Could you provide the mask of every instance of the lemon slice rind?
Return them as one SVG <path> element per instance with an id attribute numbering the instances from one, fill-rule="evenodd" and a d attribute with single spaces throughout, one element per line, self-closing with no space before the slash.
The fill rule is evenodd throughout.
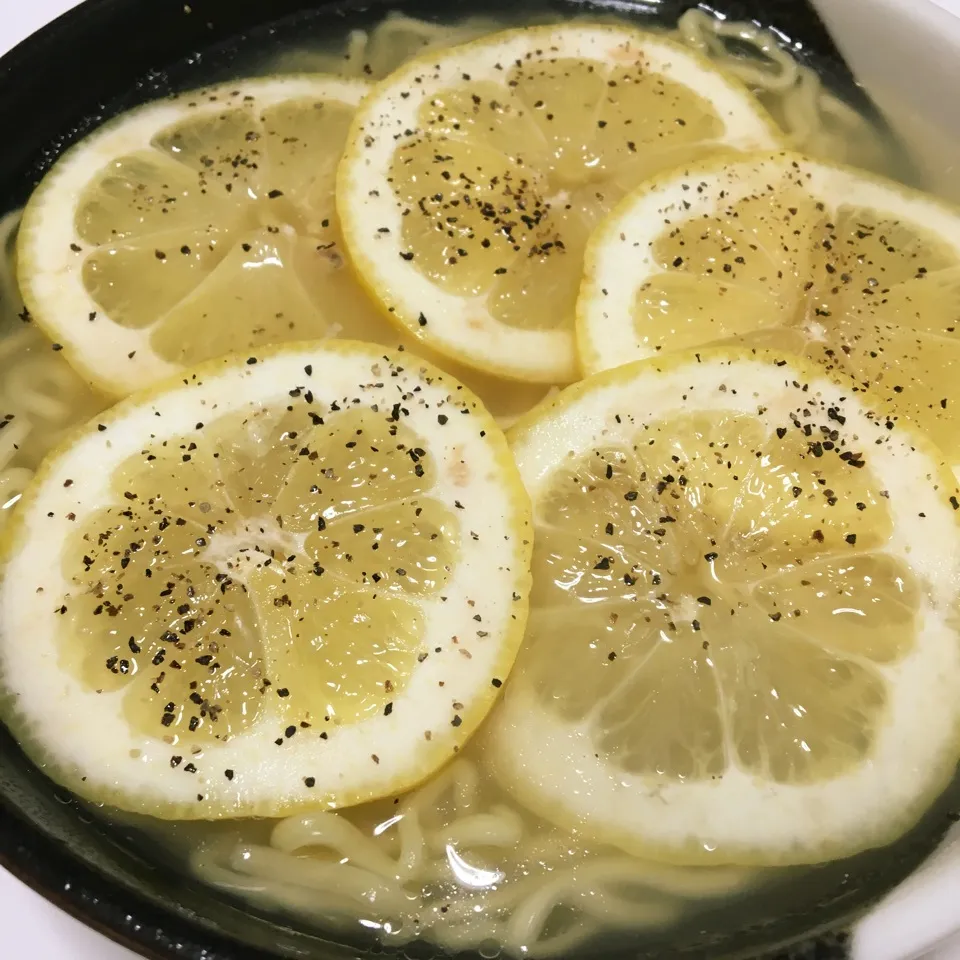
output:
<path id="1" fill-rule="evenodd" d="M 122 402 L 89 423 L 47 457 L 4 534 L 0 556 L 0 708 L 5 723 L 46 774 L 87 799 L 169 819 L 208 819 L 245 816 L 282 816 L 304 807 L 343 807 L 410 789 L 455 755 L 492 706 L 515 657 L 524 630 L 529 577 L 529 505 L 502 433 L 475 397 L 447 376 L 409 354 L 384 355 L 376 346 L 346 341 L 284 344 L 246 356 L 221 357 Z M 440 593 L 416 600 L 426 626 L 418 639 L 421 659 L 404 688 L 393 695 L 391 711 L 324 733 L 305 731 L 278 750 L 273 740 L 283 719 L 269 704 L 256 724 L 230 739 L 205 746 L 193 777 L 171 768 L 171 747 L 162 740 L 131 731 L 122 714 L 122 691 L 96 693 L 59 665 L 60 601 L 71 591 L 57 558 L 62 545 L 84 518 L 117 497 L 110 485 L 113 471 L 143 445 L 181 434 L 212 409 L 222 415 L 272 404 L 286 406 L 297 388 L 312 391 L 317 401 L 392 405 L 409 390 L 404 421 L 429 442 L 439 478 L 428 495 L 447 507 L 458 523 L 461 545 L 455 571 Z M 437 403 L 450 414 L 439 428 Z"/>
<path id="2" fill-rule="evenodd" d="M 85 287 L 82 274 L 83 260 L 96 249 L 77 233 L 75 218 L 76 204 L 93 178 L 120 157 L 153 148 L 152 137 L 184 120 L 220 114 L 238 94 L 256 97 L 258 107 L 271 107 L 296 98 L 312 98 L 357 106 L 369 88 L 363 81 L 307 74 L 282 77 L 245 80 L 181 94 L 171 99 L 154 102 L 125 113 L 108 122 L 65 152 L 34 192 L 24 211 L 17 242 L 17 273 L 22 295 L 31 317 L 62 350 L 64 358 L 94 386 L 111 396 L 122 396 L 181 369 L 153 350 L 147 331 L 128 328 L 110 320 Z"/>
<path id="3" fill-rule="evenodd" d="M 939 451 L 921 435 L 900 426 L 891 433 L 866 405 L 869 399 L 852 384 L 840 384 L 807 360 L 716 349 L 625 365 L 575 384 L 519 421 L 510 432 L 511 445 L 537 517 L 538 502 L 560 462 L 575 463 L 597 445 L 631 444 L 641 425 L 698 409 L 724 410 L 756 418 L 771 432 L 800 395 L 834 407 L 846 418 L 840 436 L 859 439 L 884 487 L 895 530 L 885 550 L 908 564 L 924 585 L 913 651 L 897 664 L 873 664 L 892 692 L 883 726 L 868 756 L 852 770 L 830 780 L 804 784 L 776 783 L 732 767 L 720 778 L 677 783 L 611 769 L 585 721 L 568 720 L 551 713 L 516 673 L 489 728 L 489 751 L 498 780 L 533 809 L 554 822 L 640 855 L 678 864 L 784 865 L 823 862 L 891 842 L 914 824 L 953 777 L 960 747 L 960 649 L 956 608 L 960 568 L 960 536 L 955 505 L 956 487 Z"/>
<path id="4" fill-rule="evenodd" d="M 447 292 L 399 255 L 404 212 L 390 188 L 390 165 L 400 136 L 418 128 L 417 111 L 432 95 L 465 81 L 503 83 L 505 66 L 540 58 L 572 58 L 616 64 L 618 58 L 644 56 L 645 68 L 689 86 L 710 103 L 726 126 L 716 144 L 746 150 L 773 146 L 782 140 L 773 122 L 739 82 L 722 74 L 700 55 L 665 38 L 623 26 L 572 24 L 505 31 L 439 53 L 434 51 L 411 60 L 373 88 L 355 117 L 338 173 L 337 200 L 347 246 L 362 281 L 387 310 L 389 318 L 442 353 L 498 376 L 533 382 L 561 383 L 573 381 L 579 371 L 573 337 L 565 330 L 526 330 L 504 324 L 492 315 L 482 298 L 471 299 Z"/>

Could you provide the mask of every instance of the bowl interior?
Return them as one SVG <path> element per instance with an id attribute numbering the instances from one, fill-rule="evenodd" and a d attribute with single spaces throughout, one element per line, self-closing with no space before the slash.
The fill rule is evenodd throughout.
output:
<path id="1" fill-rule="evenodd" d="M 476 12 L 518 22 L 528 11 L 555 15 L 611 12 L 668 25 L 694 3 L 683 0 L 612 0 L 606 4 L 556 0 L 521 8 L 504 0 L 407 0 L 403 2 L 324 2 L 320 0 L 196 0 L 89 0 L 0 59 L 0 128 L 10 132 L 0 155 L 0 213 L 21 205 L 43 173 L 64 149 L 106 118 L 155 96 L 249 73 L 273 51 L 281 50 L 294 38 L 337 38 L 397 7 L 414 16 L 451 22 Z M 198 960 L 252 960 L 257 957 L 346 958 L 365 952 L 358 946 L 331 943 L 280 918 L 249 909 L 185 879 L 172 865 L 147 859 L 129 832 L 107 825 L 48 781 L 30 765 L 5 730 L 0 727 L 0 863 L 63 908 L 147 957 Z M 812 921 L 805 911 L 786 916 L 772 893 L 768 921 L 748 929 L 711 931 L 708 915 L 701 930 L 685 931 L 683 941 L 652 947 L 644 956 L 753 956 L 839 957 L 845 955 L 843 927 L 871 890 L 879 891 L 909 873 L 929 852 L 931 832 L 941 832 L 948 823 L 945 805 L 934 811 L 894 858 L 860 857 L 855 864 L 830 865 L 830 892 Z M 855 85 L 822 24 L 806 0 L 717 0 L 715 7 L 734 19 L 755 19 L 778 30 L 797 54 L 815 65 L 827 83 L 862 109 L 872 109 Z M 835 933 L 806 940 L 780 954 L 775 945 L 827 930 Z"/>

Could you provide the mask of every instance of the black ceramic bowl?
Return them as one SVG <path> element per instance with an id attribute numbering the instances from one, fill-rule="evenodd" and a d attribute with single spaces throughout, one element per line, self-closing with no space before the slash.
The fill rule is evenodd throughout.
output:
<path id="1" fill-rule="evenodd" d="M 517 17 L 516 4 L 501 0 L 333 0 L 188 0 L 91 0 L 43 29 L 0 60 L 0 128 L 5 134 L 0 158 L 0 213 L 22 204 L 43 173 L 62 150 L 108 116 L 155 96 L 243 73 L 254 53 L 282 47 L 286 40 L 340 36 L 353 24 L 365 22 L 394 7 L 423 18 L 451 20 L 477 12 L 496 14 L 499 7 Z M 166 865 L 145 859 L 132 839 L 96 819 L 33 769 L 4 729 L 0 728 L 0 864 L 63 909 L 142 955 L 160 960 L 251 960 L 264 957 L 334 960 L 365 955 L 359 947 L 333 943 L 192 883 Z M 773 907 L 765 923 L 719 936 L 708 918 L 673 942 L 625 956 L 835 958 L 846 956 L 844 929 L 870 893 L 896 883 L 924 857 L 937 824 L 926 823 L 926 844 L 906 843 L 898 856 L 831 867 L 830 892 L 816 910 L 785 917 Z M 798 55 L 812 63 L 831 86 L 869 111 L 823 26 L 805 0 L 716 0 L 715 7 L 736 18 L 755 18 L 780 31 Z M 686 0 L 608 0 L 591 6 L 669 24 L 694 3 Z M 555 13 L 590 11 L 591 4 L 574 0 L 546 0 Z M 947 821 L 943 809 L 930 816 Z"/>

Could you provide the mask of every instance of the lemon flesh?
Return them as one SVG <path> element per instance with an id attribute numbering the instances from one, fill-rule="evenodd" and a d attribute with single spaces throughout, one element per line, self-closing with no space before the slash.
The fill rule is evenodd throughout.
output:
<path id="1" fill-rule="evenodd" d="M 338 204 L 347 245 L 363 279 L 396 321 L 437 350 L 479 368 L 527 381 L 569 382 L 577 373 L 572 326 L 583 253 L 591 228 L 631 187 L 659 170 L 706 155 L 776 145 L 772 122 L 747 92 L 696 55 L 664 39 L 625 27 L 566 25 L 509 31 L 411 61 L 374 88 L 355 116 L 338 179 Z"/>
<path id="2" fill-rule="evenodd" d="M 955 610 L 960 551 L 956 490 L 933 447 L 901 425 L 888 430 L 856 390 L 834 384 L 812 365 L 773 357 L 709 353 L 627 366 L 582 382 L 516 428 L 511 442 L 534 505 L 536 540 L 531 617 L 526 647 L 492 731 L 502 780 L 542 814 L 632 851 L 677 862 L 790 864 L 832 859 L 888 841 L 907 830 L 952 774 L 958 753 L 960 663 Z"/>
<path id="3" fill-rule="evenodd" d="M 953 388 L 960 370 L 960 214 L 933 199 L 859 172 L 786 154 L 683 168 L 637 191 L 599 229 L 591 245 L 578 309 L 580 342 L 585 369 L 594 372 L 631 360 L 723 341 L 784 349 L 814 358 L 870 387 L 893 413 L 910 417 L 960 465 L 960 420 L 954 417 Z"/>
<path id="4" fill-rule="evenodd" d="M 524 498 L 502 436 L 478 402 L 454 381 L 414 359 L 343 341 L 342 346 L 297 345 L 218 361 L 120 405 L 51 456 L 28 491 L 9 531 L 0 609 L 0 664 L 10 726 L 49 774 L 92 800 L 161 816 L 193 818 L 279 814 L 306 805 L 342 806 L 408 788 L 453 755 L 489 708 L 510 667 L 524 626 L 527 567 Z"/>

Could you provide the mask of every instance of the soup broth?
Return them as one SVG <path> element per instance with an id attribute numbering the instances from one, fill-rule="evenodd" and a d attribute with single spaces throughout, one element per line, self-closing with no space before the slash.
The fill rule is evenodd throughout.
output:
<path id="1" fill-rule="evenodd" d="M 743 955 L 850 916 L 902 877 L 937 843 L 947 824 L 951 797 L 947 795 L 913 832 L 892 847 L 833 864 L 779 869 L 720 866 L 676 866 L 649 861 L 590 841 L 590 829 L 564 830 L 526 810 L 498 777 L 498 762 L 482 729 L 458 758 L 416 791 L 341 811 L 323 809 L 275 821 L 165 822 L 104 809 L 98 813 L 147 853 L 200 881 L 283 920 L 360 946 L 378 943 L 409 956 L 467 952 L 481 956 L 554 957 L 681 954 Z M 719 63 L 750 87 L 784 130 L 791 145 L 816 157 L 848 163 L 909 181 L 911 172 L 897 144 L 871 119 L 825 85 L 812 67 L 796 59 L 774 35 L 754 25 L 717 19 L 707 12 L 691 9 L 669 33 Z M 110 401 L 86 385 L 33 325 L 17 293 L 13 247 L 17 213 L 3 220 L 3 256 L 0 285 L 0 530 L 14 513 L 20 494 L 51 448 L 73 427 L 105 408 Z M 224 73 L 249 75 L 321 71 L 348 77 L 380 79 L 411 56 L 482 36 L 505 26 L 557 17 L 473 18 L 438 24 L 393 13 L 332 38 L 327 20 L 250 40 Z M 452 365 L 505 426 L 561 386 L 519 384 Z M 371 318 L 362 336 L 385 345 L 411 350 L 413 342 L 384 321 Z M 335 336 L 356 336 L 347 319 Z"/>

